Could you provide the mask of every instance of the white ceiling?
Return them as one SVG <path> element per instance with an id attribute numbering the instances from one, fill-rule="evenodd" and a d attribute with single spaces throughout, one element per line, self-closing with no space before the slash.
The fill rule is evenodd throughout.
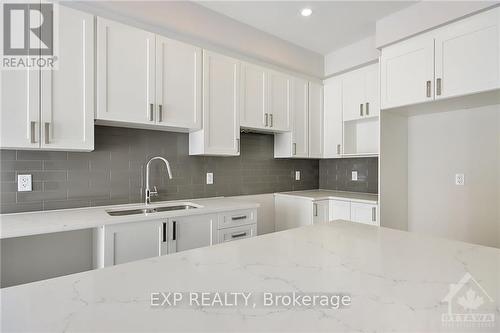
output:
<path id="1" fill-rule="evenodd" d="M 203 6 L 302 47 L 324 55 L 330 52 L 374 34 L 376 21 L 381 18 L 415 3 L 415 1 L 196 1 Z M 310 17 L 301 17 L 300 10 L 305 7 L 309 7 L 314 11 Z"/>

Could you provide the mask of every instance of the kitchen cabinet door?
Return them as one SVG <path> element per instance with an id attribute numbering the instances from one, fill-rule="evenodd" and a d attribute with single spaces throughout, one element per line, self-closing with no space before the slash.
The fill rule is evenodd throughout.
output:
<path id="1" fill-rule="evenodd" d="M 242 127 L 258 129 L 266 129 L 269 125 L 269 117 L 267 113 L 267 88 L 266 83 L 267 71 L 262 67 L 247 63 L 241 63 L 241 96 L 240 119 L 240 126 Z"/>
<path id="2" fill-rule="evenodd" d="M 103 259 L 104 267 L 115 265 L 148 258 L 155 257 L 161 255 L 161 241 L 163 221 L 155 220 L 157 221 L 144 221 L 103 226 L 104 236 L 103 240 L 104 244 L 102 248 L 103 252 L 99 251 Z"/>
<path id="3" fill-rule="evenodd" d="M 116 22 L 98 17 L 97 24 L 97 119 L 106 122 L 118 122 L 136 124 L 155 124 L 155 95 L 155 34 Z"/>
<path id="4" fill-rule="evenodd" d="M 330 200 L 329 205 L 329 209 L 330 219 L 331 221 L 338 220 L 347 220 L 347 221 L 351 220 L 351 202 L 349 201 L 335 200 Z"/>
<path id="5" fill-rule="evenodd" d="M 295 157 L 305 158 L 309 156 L 309 108 L 308 104 L 309 88 L 308 81 L 296 78 L 293 81 L 292 110 L 293 117 L 292 144 L 292 156 Z"/>
<path id="6" fill-rule="evenodd" d="M 197 248 L 202 247 L 209 246 L 215 243 L 215 236 L 217 221 L 217 214 L 211 215 L 203 215 L 189 216 L 169 219 L 168 224 L 168 253 L 173 253 Z"/>
<path id="7" fill-rule="evenodd" d="M 313 209 L 311 200 L 298 197 L 279 195 L 275 195 L 275 221 L 276 231 L 280 231 L 299 227 L 312 224 L 313 222 Z"/>
<path id="8" fill-rule="evenodd" d="M 343 146 L 342 148 L 343 138 L 342 102 L 342 83 L 341 78 L 337 77 L 324 80 L 324 109 L 323 114 L 324 120 L 323 149 L 325 158 L 337 158 L 342 156 Z"/>
<path id="9" fill-rule="evenodd" d="M 291 130 L 291 113 L 290 109 L 291 99 L 291 78 L 284 74 L 273 71 L 269 71 L 268 81 L 269 103 L 269 128 L 279 131 L 287 131 Z"/>
<path id="10" fill-rule="evenodd" d="M 309 99 L 308 103 L 309 107 L 309 157 L 316 158 L 323 158 L 323 127 L 324 123 L 323 112 L 323 86 L 320 84 L 312 82 L 309 82 Z"/>
<path id="11" fill-rule="evenodd" d="M 368 66 L 363 69 L 364 73 L 365 85 L 365 99 L 364 118 L 374 117 L 378 117 L 380 112 L 380 108 L 379 77 L 379 62 Z"/>
<path id="12" fill-rule="evenodd" d="M 351 221 L 366 224 L 375 225 L 379 225 L 377 215 L 377 205 L 364 203 L 352 202 L 351 205 Z"/>
<path id="13" fill-rule="evenodd" d="M 212 52 L 204 50 L 203 55 L 203 113 L 202 130 L 190 133 L 190 138 L 189 142 L 191 155 L 216 155 L 235 156 L 239 155 L 239 141 L 240 135 L 239 112 L 239 98 L 240 94 L 239 85 L 240 64 L 238 60 Z"/>
<path id="14" fill-rule="evenodd" d="M 363 69 L 357 69 L 341 76 L 342 84 L 342 98 L 343 120 L 347 121 L 360 119 L 364 116 L 366 99 L 365 88 L 365 73 Z"/>
<path id="15" fill-rule="evenodd" d="M 59 6 L 59 51 L 57 63 L 58 69 L 41 71 L 41 148 L 59 150 L 77 150 L 90 151 L 94 149 L 94 16 L 67 7 Z"/>
<path id="16" fill-rule="evenodd" d="M 329 215 L 329 200 L 318 200 L 320 201 L 315 201 L 313 204 L 313 223 L 324 223 L 329 221 L 330 220 Z"/>
<path id="17" fill-rule="evenodd" d="M 1 90 L 1 95 L 0 104 L 1 108 L 0 117 L 0 148 L 7 149 L 32 149 L 39 148 L 40 144 L 40 126 L 39 79 L 40 71 L 27 69 L 25 70 L 0 70 Z"/>
<path id="18" fill-rule="evenodd" d="M 382 109 L 390 108 L 418 103 L 433 100 L 434 96 L 433 90 L 434 72 L 434 40 L 432 35 L 425 34 L 382 49 L 380 70 L 381 80 L 381 103 Z"/>
<path id="19" fill-rule="evenodd" d="M 436 80 L 435 91 L 436 99 L 462 95 L 491 90 L 500 88 L 500 7 L 445 26 L 437 31 L 435 41 L 435 72 Z"/>
<path id="20" fill-rule="evenodd" d="M 201 128 L 202 82 L 202 52 L 201 48 L 160 36 L 156 36 L 156 123 L 163 126 L 192 130 Z"/>
<path id="21" fill-rule="evenodd" d="M 246 225 L 235 227 L 224 229 L 218 231 L 218 243 L 222 243 L 232 241 L 248 238 L 255 237 L 257 234 L 257 224 L 249 224 L 251 225 Z"/>

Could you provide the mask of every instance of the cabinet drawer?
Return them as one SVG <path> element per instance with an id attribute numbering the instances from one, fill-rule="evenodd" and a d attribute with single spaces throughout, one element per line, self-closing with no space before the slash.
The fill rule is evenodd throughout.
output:
<path id="1" fill-rule="evenodd" d="M 257 221 L 256 210 L 238 210 L 240 211 L 235 211 L 219 214 L 218 223 L 218 229 L 228 228 L 231 227 L 250 224 L 255 224 Z"/>
<path id="2" fill-rule="evenodd" d="M 235 227 L 219 230 L 218 235 L 218 243 L 228 242 L 240 239 L 248 238 L 256 236 L 256 224 L 252 224 L 250 225 L 246 225 Z"/>

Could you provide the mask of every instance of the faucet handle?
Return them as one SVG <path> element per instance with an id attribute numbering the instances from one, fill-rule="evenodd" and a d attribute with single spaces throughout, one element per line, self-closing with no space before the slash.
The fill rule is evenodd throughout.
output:
<path id="1" fill-rule="evenodd" d="M 153 186 L 154 191 L 153 189 L 153 191 L 150 191 L 150 195 L 154 195 L 157 196 L 158 194 L 157 186 Z"/>

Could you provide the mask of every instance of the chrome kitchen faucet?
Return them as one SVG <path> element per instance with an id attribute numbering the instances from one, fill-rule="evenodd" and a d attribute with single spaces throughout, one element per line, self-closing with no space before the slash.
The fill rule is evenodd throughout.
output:
<path id="1" fill-rule="evenodd" d="M 146 178 L 145 201 L 146 205 L 151 203 L 151 195 L 157 195 L 158 193 L 156 186 L 154 186 L 154 190 L 153 192 L 150 188 L 149 181 L 150 170 L 150 166 L 153 160 L 160 160 L 164 162 L 167 168 L 167 171 L 169 179 L 172 179 L 172 175 L 169 163 L 165 158 L 157 156 L 152 158 L 147 162 L 146 167 Z"/>

